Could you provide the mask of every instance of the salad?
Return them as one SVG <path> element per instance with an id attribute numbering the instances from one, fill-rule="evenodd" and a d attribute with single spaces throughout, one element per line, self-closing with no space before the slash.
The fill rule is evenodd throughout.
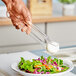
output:
<path id="1" fill-rule="evenodd" d="M 56 73 L 63 72 L 69 69 L 69 67 L 68 67 L 63 64 L 63 60 L 55 58 L 53 58 L 50 56 L 46 58 L 42 56 L 40 58 L 36 59 L 32 59 L 32 61 L 28 60 L 26 60 L 22 57 L 21 56 L 21 60 L 18 64 L 18 67 L 19 69 L 28 73 L 39 74 L 51 74 Z"/>

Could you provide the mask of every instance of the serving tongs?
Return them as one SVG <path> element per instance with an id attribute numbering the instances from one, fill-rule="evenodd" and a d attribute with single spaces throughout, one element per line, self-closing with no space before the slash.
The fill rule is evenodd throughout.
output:
<path id="1" fill-rule="evenodd" d="M 44 43 L 42 44 L 46 43 L 51 42 L 50 38 L 44 33 L 39 29 L 39 27 L 31 23 L 32 27 L 31 32 L 31 34 L 37 38 L 40 42 L 40 43 Z"/>
<path id="2" fill-rule="evenodd" d="M 51 40 L 50 40 L 49 36 L 42 32 L 39 28 L 39 27 L 31 23 L 29 23 L 32 27 L 30 36 L 31 34 L 32 38 L 33 36 L 45 47 L 47 51 L 53 54 L 55 54 L 58 50 L 59 52 L 59 44 L 58 43 Z"/>

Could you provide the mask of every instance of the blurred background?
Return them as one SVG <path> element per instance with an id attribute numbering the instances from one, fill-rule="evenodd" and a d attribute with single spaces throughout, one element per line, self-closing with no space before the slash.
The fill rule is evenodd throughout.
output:
<path id="1" fill-rule="evenodd" d="M 42 31 L 43 32 L 49 36 L 52 40 L 58 42 L 60 44 L 60 48 L 66 48 L 71 47 L 69 48 L 76 47 L 76 5 L 75 1 L 74 3 L 67 3 L 69 2 L 63 3 L 57 0 L 30 0 L 26 1 L 28 0 L 23 0 L 28 7 L 32 15 L 33 23 L 41 29 Z M 7 10 L 6 7 L 2 1 L 0 1 L 0 53 L 16 52 L 18 51 L 33 50 L 44 49 L 40 43 L 29 35 L 26 35 L 25 31 L 24 33 L 19 30 L 16 30 L 13 26 L 10 20 L 10 19 L 7 18 L 6 13 Z M 38 5 L 36 6 L 35 4 L 37 3 Z M 31 6 L 30 4 L 31 2 Z"/>

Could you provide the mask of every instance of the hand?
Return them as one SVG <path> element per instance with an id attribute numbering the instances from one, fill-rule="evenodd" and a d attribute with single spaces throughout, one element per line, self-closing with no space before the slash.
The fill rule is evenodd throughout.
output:
<path id="1" fill-rule="evenodd" d="M 11 20 L 13 24 L 16 28 L 17 29 L 21 29 L 22 32 L 26 32 L 28 35 L 31 31 L 31 25 L 28 23 L 31 22 L 32 23 L 31 15 L 30 15 L 29 11 L 22 0 L 3 0 L 3 1 L 6 5 L 8 11 L 10 15 Z"/>

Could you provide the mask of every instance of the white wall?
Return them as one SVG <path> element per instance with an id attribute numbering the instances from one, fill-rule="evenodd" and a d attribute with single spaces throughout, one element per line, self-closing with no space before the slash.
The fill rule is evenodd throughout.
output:
<path id="1" fill-rule="evenodd" d="M 50 37 L 51 38 L 52 36 L 52 39 L 60 43 L 60 46 L 67 46 L 76 45 L 76 21 L 72 21 L 74 22 L 59 22 L 53 23 L 49 23 L 47 27 L 47 33 Z"/>
<path id="2" fill-rule="evenodd" d="M 10 25 L 11 26 L 0 26 L 0 52 L 9 52 L 10 50 L 13 51 L 26 50 L 31 50 L 36 49 L 37 45 L 40 46 L 39 43 L 39 41 L 35 40 L 35 39 L 28 35 L 27 36 L 25 32 L 21 32 L 20 30 L 16 30 L 15 27 L 14 27 Z M 40 29 L 44 32 L 45 32 L 45 29 L 44 24 L 37 24 L 35 25 L 39 26 Z M 37 50 L 39 48 L 38 46 Z M 36 46 L 33 46 L 34 45 Z"/>

